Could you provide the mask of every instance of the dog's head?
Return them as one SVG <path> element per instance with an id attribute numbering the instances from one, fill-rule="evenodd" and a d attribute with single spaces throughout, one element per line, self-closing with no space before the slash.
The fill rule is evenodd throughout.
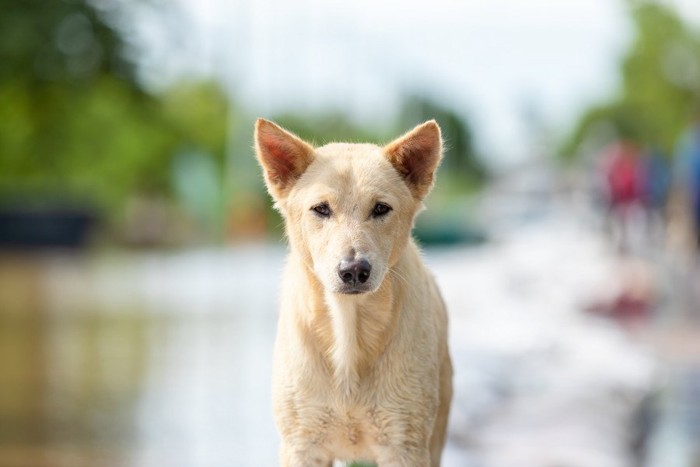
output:
<path id="1" fill-rule="evenodd" d="M 255 128 L 255 146 L 258 160 L 262 166 L 268 190 L 285 220 L 286 230 L 292 249 L 298 252 L 328 292 L 344 294 L 357 294 L 377 291 L 387 272 L 398 260 L 409 238 L 415 216 L 421 208 L 423 200 L 432 187 L 435 172 L 442 155 L 441 131 L 435 121 L 426 122 L 383 147 L 367 144 L 335 143 L 316 148 L 271 122 L 259 118 Z"/>

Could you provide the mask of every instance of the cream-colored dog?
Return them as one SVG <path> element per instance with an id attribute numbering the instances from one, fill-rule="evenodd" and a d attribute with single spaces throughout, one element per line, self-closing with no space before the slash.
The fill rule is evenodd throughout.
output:
<path id="1" fill-rule="evenodd" d="M 373 460 L 381 467 L 434 467 L 440 464 L 452 391 L 452 368 L 448 351 L 446 311 L 435 282 L 423 264 L 417 247 L 411 236 L 414 219 L 431 187 L 442 152 L 441 132 L 435 121 L 426 122 L 384 147 L 367 144 L 335 143 L 316 148 L 270 122 L 259 118 L 256 124 L 255 147 L 269 191 L 284 218 L 290 249 L 284 276 L 273 372 L 273 401 L 277 424 L 282 436 L 280 459 L 283 467 L 329 467 L 334 460 Z"/>

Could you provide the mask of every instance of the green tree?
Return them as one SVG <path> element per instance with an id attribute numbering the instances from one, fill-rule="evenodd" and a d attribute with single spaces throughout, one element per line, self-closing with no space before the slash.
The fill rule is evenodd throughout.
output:
<path id="1" fill-rule="evenodd" d="M 606 143 L 608 139 L 620 137 L 634 140 L 642 144 L 657 146 L 670 153 L 679 134 L 687 123 L 689 116 L 700 100 L 700 37 L 669 7 L 660 3 L 638 0 L 627 0 L 635 35 L 631 47 L 620 63 L 621 87 L 618 93 L 612 100 L 594 106 L 584 113 L 560 152 L 568 158 L 580 152 L 583 143 L 592 138 L 597 145 Z"/>
<path id="2" fill-rule="evenodd" d="M 50 81 L 80 85 L 95 80 L 104 75 L 113 75 L 122 77 L 126 83 L 135 83 L 135 66 L 124 52 L 125 44 L 121 37 L 93 6 L 87 0 L 70 0 L 58 2 L 39 0 L 4 0 L 3 13 L 0 17 L 0 56 L 2 63 L 0 70 L 0 82 L 19 81 L 26 85 L 40 88 Z"/>
<path id="3" fill-rule="evenodd" d="M 35 201 L 42 199 L 71 198 L 103 206 L 115 206 L 133 189 L 162 189 L 165 181 L 158 174 L 158 161 L 164 159 L 169 149 L 168 137 L 160 117 L 156 99 L 142 91 L 136 79 L 135 65 L 127 58 L 122 38 L 88 1 L 47 2 L 39 0 L 11 0 L 5 3 L 0 20 L 0 61 L 3 65 L 0 72 L 0 194 Z"/>
<path id="4" fill-rule="evenodd" d="M 209 81 L 203 82 L 181 82 L 170 87 L 161 97 L 162 114 L 172 132 L 185 144 L 196 147 L 214 156 L 220 166 L 223 162 L 227 133 L 229 105 L 229 99 L 217 83 Z"/>
<path id="5" fill-rule="evenodd" d="M 287 113 L 274 116 L 273 120 L 302 138 L 316 145 L 321 145 L 335 141 L 380 143 L 387 138 L 390 128 L 378 128 L 358 125 L 341 112 L 328 112 L 314 115 L 307 115 L 296 113 Z"/>

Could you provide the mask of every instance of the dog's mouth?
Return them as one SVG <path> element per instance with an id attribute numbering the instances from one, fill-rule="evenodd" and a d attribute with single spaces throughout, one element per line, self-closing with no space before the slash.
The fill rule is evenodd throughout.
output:
<path id="1" fill-rule="evenodd" d="M 338 288 L 336 292 L 341 294 L 348 295 L 357 295 L 370 292 L 373 289 L 366 284 L 359 284 L 355 285 L 345 284 Z"/>

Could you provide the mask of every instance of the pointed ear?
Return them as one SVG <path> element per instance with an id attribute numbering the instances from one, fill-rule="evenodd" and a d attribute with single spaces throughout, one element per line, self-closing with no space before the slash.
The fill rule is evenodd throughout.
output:
<path id="1" fill-rule="evenodd" d="M 416 199 L 422 200 L 428 193 L 433 185 L 434 175 L 442 156 L 442 141 L 440 129 L 435 120 L 431 120 L 420 125 L 387 145 L 383 149 L 384 154 L 394 167 L 401 175 Z"/>
<path id="2" fill-rule="evenodd" d="M 296 136 L 267 120 L 261 118 L 256 121 L 254 138 L 257 159 L 262 167 L 269 193 L 277 200 L 283 198 L 297 179 L 303 174 L 314 158 L 314 151 L 313 147 Z"/>

